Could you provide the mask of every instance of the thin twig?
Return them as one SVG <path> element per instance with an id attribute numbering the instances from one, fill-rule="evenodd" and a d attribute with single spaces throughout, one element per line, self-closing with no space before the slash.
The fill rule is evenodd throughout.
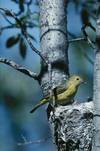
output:
<path id="1" fill-rule="evenodd" d="M 1 14 L 7 22 L 11 25 L 12 25 L 14 24 L 10 21 L 9 20 L 6 15 L 5 15 L 0 11 Z"/>
<path id="2" fill-rule="evenodd" d="M 45 139 L 41 140 L 33 141 L 27 141 L 23 143 L 17 143 L 18 146 L 28 145 L 32 144 L 36 144 L 45 142 L 47 140 Z"/>
<path id="3" fill-rule="evenodd" d="M 94 62 L 86 52 L 82 51 L 82 50 L 81 48 L 82 53 L 87 60 L 93 65 L 94 65 Z M 69 40 L 69 43 L 80 41 L 82 40 L 86 41 L 86 39 L 84 38 L 74 38 L 76 39 Z"/>
<path id="4" fill-rule="evenodd" d="M 16 27 L 17 26 L 11 25 L 7 25 L 9 26 L 0 27 L 0 30 L 3 30 Z"/>
<path id="5" fill-rule="evenodd" d="M 81 37 L 79 38 L 72 39 L 68 41 L 70 43 L 79 41 L 86 40 L 85 38 Z"/>
<path id="6" fill-rule="evenodd" d="M 0 9 L 6 13 L 6 12 L 10 13 L 10 15 L 14 18 L 21 28 L 22 32 L 28 43 L 33 51 L 39 55 L 46 64 L 48 64 L 48 62 L 44 57 L 39 50 L 34 47 L 31 41 L 31 39 L 30 39 L 26 30 L 26 28 L 22 22 L 17 18 L 19 17 L 16 17 L 15 13 L 7 9 L 1 8 Z"/>
<path id="7" fill-rule="evenodd" d="M 39 80 L 37 73 L 35 73 L 31 71 L 28 69 L 26 69 L 26 68 L 15 63 L 14 61 L 10 60 L 0 57 L 0 62 L 6 64 L 19 71 L 23 73 L 36 80 Z"/>
<path id="8" fill-rule="evenodd" d="M 47 138 L 42 139 L 33 141 L 28 141 L 25 136 L 22 135 L 23 142 L 21 143 L 17 143 L 18 146 L 28 145 L 35 144 L 43 143 L 47 141 L 51 136 Z"/>
<path id="9" fill-rule="evenodd" d="M 85 24 L 81 29 L 84 35 L 86 40 L 90 46 L 94 49 L 95 49 L 94 42 L 92 41 L 91 40 L 88 35 L 85 29 L 86 29 L 87 26 Z M 95 31 L 95 29 L 91 24 L 87 25 Z"/>
<path id="10" fill-rule="evenodd" d="M 0 27 L 0 35 L 4 30 L 8 29 L 11 29 L 16 27 L 17 28 L 16 26 L 12 25 L 7 25 L 9 26 Z"/>

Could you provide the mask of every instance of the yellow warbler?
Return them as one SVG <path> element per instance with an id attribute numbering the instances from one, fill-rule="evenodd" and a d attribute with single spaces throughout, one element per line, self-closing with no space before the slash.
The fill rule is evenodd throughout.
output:
<path id="1" fill-rule="evenodd" d="M 57 104 L 64 105 L 71 104 L 73 101 L 73 99 L 77 91 L 80 84 L 83 83 L 83 79 L 79 76 L 75 75 L 73 76 L 71 76 L 68 81 L 66 81 L 65 87 L 60 89 L 58 87 L 57 96 L 55 102 Z M 36 109 L 45 104 L 49 102 L 49 96 L 47 96 L 39 102 L 30 112 L 31 113 L 33 113 Z M 55 99 L 55 96 L 53 96 L 53 99 Z"/>

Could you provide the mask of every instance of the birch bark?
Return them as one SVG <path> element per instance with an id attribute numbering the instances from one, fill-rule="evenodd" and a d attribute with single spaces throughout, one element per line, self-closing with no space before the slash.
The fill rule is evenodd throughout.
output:
<path id="1" fill-rule="evenodd" d="M 97 7 L 98 5 L 97 19 L 96 34 L 96 43 L 95 58 L 94 73 L 94 100 L 93 98 L 94 102 L 94 123 L 95 129 L 94 133 L 93 144 L 92 151 L 100 151 L 100 3 L 98 0 Z"/>
<path id="2" fill-rule="evenodd" d="M 67 28 L 67 21 L 66 16 L 65 5 L 63 0 L 41 0 L 39 1 L 40 11 L 40 21 L 41 31 L 40 35 L 41 47 L 41 52 L 44 57 L 47 61 L 51 63 L 52 67 L 52 88 L 54 88 L 57 86 L 61 85 L 68 75 L 68 49 Z M 92 139 L 94 127 L 93 126 L 93 102 L 87 102 L 89 103 L 85 103 L 77 105 L 59 106 L 55 108 L 55 112 L 50 112 L 49 122 L 50 122 L 53 137 L 55 142 L 57 146 L 58 151 L 90 151 L 92 146 Z M 40 84 L 42 88 L 44 95 L 48 94 L 50 89 L 49 84 L 49 76 L 48 72 L 47 67 L 43 61 L 40 76 Z M 53 114 L 55 114 L 55 118 L 53 118 Z"/>
<path id="3" fill-rule="evenodd" d="M 41 52 L 45 59 L 48 60 L 52 67 L 52 78 L 51 76 L 52 82 L 52 88 L 53 88 L 62 84 L 63 81 L 67 78 L 68 74 L 68 41 L 67 37 L 66 12 L 63 0 L 41 0 L 39 1 L 40 11 L 40 19 L 41 33 L 40 31 Z M 49 79 L 47 67 L 42 61 L 42 66 L 40 75 L 41 79 L 40 82 L 44 95 L 48 94 L 49 88 L 50 90 L 49 83 Z"/>

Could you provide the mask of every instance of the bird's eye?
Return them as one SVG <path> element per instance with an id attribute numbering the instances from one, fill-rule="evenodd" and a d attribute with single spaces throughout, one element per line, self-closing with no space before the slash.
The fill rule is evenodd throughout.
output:
<path id="1" fill-rule="evenodd" d="M 79 78 L 78 78 L 75 80 L 79 80 Z"/>

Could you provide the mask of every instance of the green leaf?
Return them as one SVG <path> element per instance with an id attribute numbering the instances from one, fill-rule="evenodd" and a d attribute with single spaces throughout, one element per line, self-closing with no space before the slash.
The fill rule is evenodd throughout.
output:
<path id="1" fill-rule="evenodd" d="M 21 37 L 19 44 L 19 48 L 20 54 L 22 57 L 23 58 L 27 57 L 26 56 L 26 52 L 27 48 L 23 38 Z"/>
<path id="2" fill-rule="evenodd" d="M 18 34 L 17 36 L 13 36 L 9 38 L 8 39 L 6 42 L 6 47 L 9 48 L 13 46 L 18 43 L 20 35 Z"/>

